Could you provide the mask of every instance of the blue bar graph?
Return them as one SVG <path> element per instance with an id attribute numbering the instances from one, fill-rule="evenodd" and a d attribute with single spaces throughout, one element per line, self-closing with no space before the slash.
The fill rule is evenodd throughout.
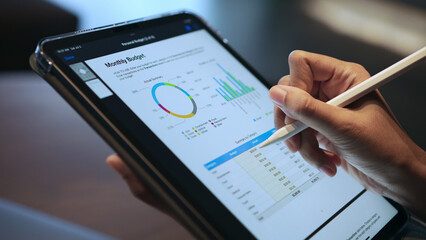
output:
<path id="1" fill-rule="evenodd" d="M 225 74 L 225 79 L 213 77 L 214 80 L 220 87 L 215 90 L 227 101 L 230 101 L 244 95 L 249 93 L 255 90 L 253 87 L 250 87 L 246 85 L 235 77 L 229 72 L 223 68 L 220 64 L 216 64 Z"/>

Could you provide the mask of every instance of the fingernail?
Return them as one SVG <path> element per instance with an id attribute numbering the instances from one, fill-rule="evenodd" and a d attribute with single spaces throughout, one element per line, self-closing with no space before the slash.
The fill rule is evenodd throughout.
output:
<path id="1" fill-rule="evenodd" d="M 328 166 L 322 166 L 321 168 L 320 166 L 320 171 L 324 173 L 330 177 L 333 177 L 335 173 L 335 171 L 331 168 Z"/>
<path id="2" fill-rule="evenodd" d="M 280 107 L 284 106 L 283 105 L 283 102 L 287 93 L 287 91 L 279 87 L 273 87 L 270 91 L 270 97 L 274 104 Z"/>
<path id="3" fill-rule="evenodd" d="M 286 124 L 290 124 L 295 121 L 294 119 L 290 118 L 287 116 L 286 115 L 284 122 Z"/>

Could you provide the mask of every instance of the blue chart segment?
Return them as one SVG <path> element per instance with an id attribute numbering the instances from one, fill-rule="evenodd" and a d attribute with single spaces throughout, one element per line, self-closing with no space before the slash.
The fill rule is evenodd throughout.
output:
<path id="1" fill-rule="evenodd" d="M 213 77 L 213 78 L 217 83 L 220 87 L 215 89 L 226 101 L 230 101 L 244 95 L 249 93 L 255 90 L 253 87 L 250 87 L 246 85 L 235 77 L 229 72 L 223 68 L 220 64 L 216 64 L 225 74 L 225 78 L 219 78 Z"/>
<path id="2" fill-rule="evenodd" d="M 273 134 L 276 130 L 275 128 L 274 128 L 270 130 L 257 137 L 246 143 L 234 149 L 207 163 L 203 166 L 209 170 L 210 170 L 224 163 L 254 147 L 264 141 Z"/>
<path id="3" fill-rule="evenodd" d="M 162 109 L 166 112 L 176 117 L 183 118 L 189 118 L 194 117 L 197 111 L 197 107 L 195 102 L 193 99 L 186 91 L 179 87 L 173 84 L 167 83 L 161 82 L 163 83 L 158 83 L 152 87 L 151 93 L 154 100 L 159 106 Z M 179 90 L 185 94 L 190 100 L 192 104 L 193 108 L 192 112 L 188 114 L 179 114 L 172 112 L 167 109 L 161 104 L 157 98 L 156 93 L 157 88 L 161 87 L 162 86 L 168 86 Z"/>

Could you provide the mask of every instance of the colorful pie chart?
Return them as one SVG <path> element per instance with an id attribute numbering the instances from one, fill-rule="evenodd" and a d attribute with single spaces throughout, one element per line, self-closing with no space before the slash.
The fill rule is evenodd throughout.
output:
<path id="1" fill-rule="evenodd" d="M 175 85 L 168 83 L 167 83 L 161 82 L 163 83 L 158 83 L 154 85 L 151 92 L 152 92 L 152 96 L 154 100 L 159 106 L 162 109 L 166 112 L 176 117 L 183 118 L 189 118 L 193 117 L 196 113 L 197 111 L 197 107 L 195 102 L 193 99 L 186 91 L 179 87 Z M 173 88 L 184 93 L 188 98 L 188 102 L 189 100 L 192 104 L 192 112 L 188 113 L 176 113 L 169 110 L 160 103 L 157 97 L 156 92 L 159 88 L 163 88 L 164 87 Z"/>

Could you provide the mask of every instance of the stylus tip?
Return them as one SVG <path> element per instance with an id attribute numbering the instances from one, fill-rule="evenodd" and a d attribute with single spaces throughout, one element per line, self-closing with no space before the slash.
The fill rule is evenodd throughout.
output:
<path id="1" fill-rule="evenodd" d="M 260 147 L 258 148 L 263 148 L 265 146 L 269 144 L 269 142 L 270 141 L 266 140 L 258 146 Z"/>

